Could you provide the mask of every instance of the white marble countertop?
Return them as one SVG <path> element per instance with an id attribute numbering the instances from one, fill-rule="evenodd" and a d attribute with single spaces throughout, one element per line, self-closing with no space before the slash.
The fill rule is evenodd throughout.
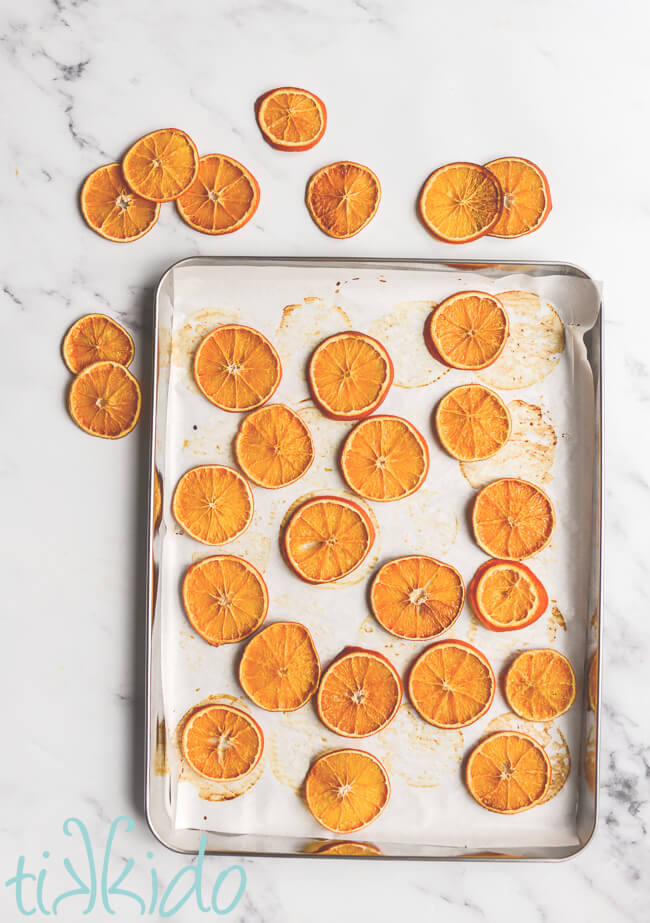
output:
<path id="1" fill-rule="evenodd" d="M 136 829 L 116 836 L 112 877 L 126 856 L 136 860 L 129 882 L 145 893 L 154 866 L 164 886 L 186 863 L 152 838 L 142 815 L 143 604 L 146 425 L 118 444 L 88 438 L 67 420 L 64 398 L 69 376 L 60 358 L 61 337 L 72 321 L 87 311 L 105 311 L 125 322 L 137 341 L 136 373 L 148 381 L 152 287 L 169 263 L 194 254 L 383 256 L 563 260 L 579 264 L 605 283 L 608 435 L 607 547 L 601 820 L 596 838 L 580 857 L 562 864 L 323 863 L 245 859 L 246 893 L 228 919 L 285 923 L 404 918 L 455 921 L 646 921 L 650 899 L 650 749 L 646 703 L 650 636 L 646 587 L 650 512 L 650 311 L 639 273 L 648 263 L 650 196 L 645 162 L 650 141 L 648 38 L 650 7 L 642 0 L 617 6 L 587 0 L 448 4 L 390 0 L 149 3 L 133 0 L 4 0 L 0 5 L 0 76 L 3 104 L 0 277 L 2 350 L 0 370 L 3 636 L 0 647 L 4 737 L 0 863 L 3 882 L 13 877 L 21 854 L 32 873 L 44 869 L 44 904 L 74 885 L 62 866 L 64 855 L 81 865 L 80 839 L 61 830 L 66 817 L 83 819 L 99 857 L 114 817 L 131 815 Z M 202 151 L 223 151 L 243 161 L 259 177 L 262 205 L 248 228 L 222 239 L 205 238 L 185 226 L 169 205 L 152 233 L 132 245 L 112 245 L 87 230 L 77 210 L 79 185 L 91 168 L 118 157 L 138 135 L 169 123 L 187 129 Z M 483 161 L 510 151 L 542 163 L 550 179 L 555 207 L 546 225 L 534 236 L 510 242 L 487 238 L 458 249 L 434 241 L 416 220 L 413 202 L 428 171 L 452 159 Z M 362 234 L 346 243 L 327 239 L 312 223 L 302 203 L 305 180 L 317 166 L 342 157 L 368 163 L 381 177 L 384 195 L 378 216 Z M 330 114 L 327 136 L 313 151 L 295 156 L 272 151 L 262 140 L 253 118 L 253 101 L 266 88 L 289 83 L 310 87 L 324 97 Z M 20 919 L 13 886 L 0 888 L 2 920 Z M 87 898 L 71 896 L 58 906 L 59 918 L 79 920 Z M 133 899 L 114 898 L 121 920 L 136 919 L 140 910 Z M 212 881 L 229 863 L 215 857 L 205 861 L 204 879 Z M 176 914 L 178 920 L 205 918 L 191 903 Z M 111 918 L 98 901 L 89 919 Z M 33 906 L 34 882 L 25 885 L 26 907 Z"/>

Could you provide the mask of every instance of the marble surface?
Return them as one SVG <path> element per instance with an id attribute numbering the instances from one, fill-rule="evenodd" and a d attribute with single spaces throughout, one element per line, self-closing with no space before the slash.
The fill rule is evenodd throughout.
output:
<path id="1" fill-rule="evenodd" d="M 646 921 L 650 896 L 650 749 L 647 710 L 649 636 L 647 599 L 650 423 L 650 314 L 643 280 L 650 229 L 650 201 L 645 164 L 650 138 L 647 47 L 650 7 L 642 0 L 617 5 L 586 0 L 447 4 L 410 0 L 191 2 L 124 0 L 1 0 L 0 5 L 0 82 L 3 106 L 0 276 L 2 355 L 0 366 L 3 636 L 0 648 L 4 735 L 0 840 L 2 883 L 15 873 L 18 856 L 47 871 L 45 901 L 71 886 L 61 862 L 80 848 L 61 829 L 70 815 L 83 820 L 98 853 L 116 816 L 134 816 L 135 830 L 116 839 L 114 869 L 128 856 L 136 859 L 131 879 L 145 887 L 154 864 L 164 885 L 186 863 L 151 838 L 142 815 L 143 616 L 146 425 L 118 444 L 90 439 L 68 421 L 63 400 L 69 377 L 58 352 L 65 328 L 85 311 L 105 311 L 125 322 L 137 341 L 135 372 L 148 382 L 152 287 L 165 267 L 179 258 L 197 254 L 386 256 L 566 260 L 582 266 L 605 283 L 607 358 L 607 543 L 601 819 L 597 837 L 578 859 L 558 865 L 317 863 L 246 859 L 247 891 L 230 919 L 275 923 L 405 917 L 454 921 Z M 261 206 L 248 228 L 215 241 L 192 232 L 168 206 L 153 233 L 132 245 L 110 245 L 85 228 L 76 206 L 80 181 L 97 165 L 115 159 L 141 133 L 169 123 L 188 129 L 202 150 L 229 152 L 255 172 L 262 187 Z M 419 226 L 412 203 L 429 169 L 457 158 L 484 161 L 507 152 L 521 153 L 545 165 L 556 208 L 536 236 L 509 242 L 487 238 L 459 249 L 436 242 Z M 363 233 L 346 243 L 329 240 L 314 227 L 303 206 L 304 181 L 316 167 L 341 157 L 367 162 L 383 180 L 383 200 L 377 217 Z M 290 155 L 272 151 L 261 139 L 253 119 L 252 102 L 265 88 L 289 82 L 313 88 L 326 100 L 331 118 L 324 142 L 310 153 Z M 0 887 L 3 920 L 21 919 L 11 889 Z M 58 908 L 62 919 L 79 919 L 85 900 L 73 897 Z M 115 899 L 122 919 L 137 919 L 137 905 Z M 228 863 L 206 859 L 204 876 L 212 881 Z M 201 918 L 188 904 L 176 918 Z M 89 918 L 109 919 L 108 912 L 97 905 Z"/>

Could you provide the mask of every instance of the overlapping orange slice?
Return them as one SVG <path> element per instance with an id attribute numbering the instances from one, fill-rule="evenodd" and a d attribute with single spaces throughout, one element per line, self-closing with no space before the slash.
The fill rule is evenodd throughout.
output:
<path id="1" fill-rule="evenodd" d="M 91 364 L 82 369 L 72 382 L 68 395 L 68 408 L 71 416 L 75 423 L 88 434 L 110 439 L 121 438 L 133 430 L 139 418 L 141 403 L 141 395 L 138 382 L 128 369 L 119 363 L 106 360 Z"/>
<path id="2" fill-rule="evenodd" d="M 351 833 L 362 829 L 378 818 L 385 808 L 390 798 L 390 782 L 387 772 L 379 760 L 370 753 L 354 749 L 341 749 L 324 754 L 313 763 L 306 777 L 304 791 L 308 808 L 316 820 L 327 829 L 339 833 Z"/>
<path id="3" fill-rule="evenodd" d="M 72 373 L 76 374 L 87 366 L 96 362 L 106 360 L 112 361 L 128 367 L 133 360 L 135 349 L 131 336 L 118 322 L 103 314 L 96 313 L 83 316 L 69 328 L 62 345 L 62 351 L 65 364 Z"/>
<path id="4" fill-rule="evenodd" d="M 433 235 L 444 242 L 457 244 L 472 241 L 489 232 L 496 224 L 501 214 L 503 198 L 498 180 L 490 170 L 477 164 L 465 162 L 458 162 L 445 165 L 436 170 L 428 177 L 421 191 L 418 203 L 419 214 L 424 224 Z"/>
<path id="5" fill-rule="evenodd" d="M 422 486 L 429 470 L 429 453 L 425 439 L 415 426 L 405 419 L 388 415 L 376 415 L 358 423 L 345 440 L 340 457 L 341 472 L 350 488 L 364 498 L 378 502 L 387 502 L 402 499 L 412 494 Z"/>
<path id="6" fill-rule="evenodd" d="M 199 155 L 195 144 L 186 132 L 173 128 L 166 128 L 153 131 L 138 139 L 125 154 L 122 161 L 122 168 L 126 181 L 133 192 L 148 200 L 159 203 L 167 202 L 176 199 L 189 188 L 197 175 L 199 164 Z"/>
<path id="7" fill-rule="evenodd" d="M 515 238 L 535 231 L 544 223 L 552 208 L 550 188 L 547 178 L 541 169 L 531 161 L 524 158 L 511 156 L 496 159 L 484 165 L 496 176 L 502 189 L 503 195 L 503 210 L 497 222 L 489 231 L 490 236 L 509 238 Z"/>
<path id="8" fill-rule="evenodd" d="M 253 174 L 234 158 L 221 154 L 209 154 L 200 158 L 197 176 L 188 188 L 176 199 L 177 208 L 182 219 L 195 230 L 212 235 L 222 235 L 237 231 L 249 222 L 258 208 L 260 197 L 260 188 Z"/>
<path id="9" fill-rule="evenodd" d="M 103 238 L 116 242 L 129 242 L 139 239 L 151 229 L 158 219 L 160 210 L 160 204 L 148 200 L 134 193 L 125 180 L 120 164 L 113 163 L 98 168 L 89 175 L 83 185 L 80 196 L 80 203 L 82 214 L 87 224 Z"/>

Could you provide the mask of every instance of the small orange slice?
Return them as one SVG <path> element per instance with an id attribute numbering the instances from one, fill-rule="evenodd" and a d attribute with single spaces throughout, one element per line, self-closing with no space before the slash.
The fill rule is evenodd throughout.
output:
<path id="1" fill-rule="evenodd" d="M 256 705 L 268 711 L 292 712 L 305 705 L 317 690 L 320 677 L 320 662 L 310 633 L 304 625 L 295 622 L 283 621 L 269 625 L 252 638 L 245 647 L 239 666 L 239 680 L 243 690 Z"/>
<path id="2" fill-rule="evenodd" d="M 122 326 L 111 318 L 102 314 L 89 314 L 79 319 L 70 327 L 63 341 L 62 350 L 64 362 L 70 371 L 75 374 L 94 362 L 110 360 L 127 367 L 131 364 L 135 350 L 132 338 Z"/>
<path id="3" fill-rule="evenodd" d="M 538 620 L 548 607 L 548 595 L 542 583 L 527 566 L 518 561 L 496 559 L 484 563 L 477 571 L 469 587 L 469 594 L 474 611 L 481 622 L 489 629 L 498 632 L 517 630 L 528 626 Z"/>
<path id="4" fill-rule="evenodd" d="M 139 384 L 131 372 L 119 363 L 107 360 L 87 366 L 74 378 L 68 393 L 68 408 L 73 420 L 82 429 L 91 435 L 112 439 L 120 438 L 131 432 L 139 419 L 141 404 L 141 396 Z"/>
<path id="5" fill-rule="evenodd" d="M 306 203 L 312 219 L 322 231 L 332 237 L 340 239 L 353 237 L 369 224 L 378 209 L 381 196 L 380 182 L 374 172 L 367 167 L 354 162 L 342 161 L 327 165 L 316 172 L 308 182 L 306 193 Z"/>
<path id="6" fill-rule="evenodd" d="M 217 704 L 199 708 L 190 716 L 184 727 L 181 740 L 182 754 L 192 770 L 207 779 L 222 781 L 232 781 L 243 778 L 257 765 L 262 755 L 264 743 L 262 729 L 247 713 L 233 706 Z"/>
<path id="7" fill-rule="evenodd" d="M 591 709 L 595 712 L 597 711 L 598 697 L 598 671 L 599 667 L 598 662 L 598 651 L 592 657 L 588 673 L 588 698 Z"/>
<path id="8" fill-rule="evenodd" d="M 509 333 L 508 317 L 499 299 L 486 293 L 477 291 L 467 291 L 455 294 L 442 301 L 432 313 L 425 326 L 425 340 L 432 355 L 450 368 L 466 370 L 478 370 L 486 368 L 496 360 L 503 350 Z"/>
<path id="9" fill-rule="evenodd" d="M 128 186 L 118 162 L 99 167 L 88 176 L 82 187 L 80 198 L 81 211 L 87 224 L 102 237 L 115 242 L 129 242 L 139 239 L 151 229 L 158 219 L 161 205 L 147 200 L 135 194 Z"/>
<path id="10" fill-rule="evenodd" d="M 390 797 L 390 782 L 387 772 L 378 759 L 369 753 L 354 749 L 340 749 L 323 755 L 312 764 L 305 781 L 305 796 L 308 808 L 316 820 L 327 829 L 339 833 L 350 833 L 362 829 L 378 818 L 385 808 Z"/>
<path id="11" fill-rule="evenodd" d="M 375 538 L 375 530 L 369 515 L 356 502 L 336 496 L 321 496 L 306 501 L 292 514 L 285 527 L 283 537 L 283 550 L 287 561 L 296 574 L 308 583 L 316 584 L 333 582 L 351 573 L 361 564 L 368 554 Z"/>
<path id="12" fill-rule="evenodd" d="M 493 557 L 511 559 L 523 559 L 535 554 L 544 548 L 550 541 L 555 527 L 555 515 L 553 505 L 544 491 L 529 482 L 514 478 L 503 478 L 486 485 L 477 495 L 474 503 L 472 519 L 475 538 L 480 547 Z"/>
<path id="13" fill-rule="evenodd" d="M 461 612 L 464 600 L 464 587 L 462 577 L 456 569 L 431 557 L 423 555 L 410 555 L 389 561 L 380 568 L 371 584 L 370 603 L 374 616 L 385 629 L 398 637 L 414 640 L 429 640 L 441 634 L 454 624 Z"/>
<path id="14" fill-rule="evenodd" d="M 232 412 L 248 411 L 256 408 L 268 401 L 278 387 L 282 372 L 280 359 L 275 349 L 267 338 L 257 330 L 240 324 L 227 324 L 218 327 L 204 337 L 196 351 L 193 366 L 196 384 L 205 396 L 220 409 Z"/>
<path id="15" fill-rule="evenodd" d="M 544 800 L 550 788 L 552 770 L 550 760 L 543 747 L 531 737 L 519 732 L 503 731 L 492 734 L 480 742 L 471 753 L 466 766 L 466 783 L 471 795 L 483 807 L 499 814 L 515 814 L 533 807 Z"/>
<path id="16" fill-rule="evenodd" d="M 481 237 L 493 228 L 499 219 L 502 208 L 502 192 L 498 181 L 491 171 L 479 165 L 465 162 L 450 163 L 434 171 L 427 179 L 420 194 L 418 205 L 420 217 L 430 232 L 439 239 L 448 243 L 465 243 Z"/>
<path id="17" fill-rule="evenodd" d="M 268 612 L 269 600 L 266 584 L 260 573 L 248 562 L 234 555 L 219 555 L 206 558 L 190 566 L 185 575 L 182 588 L 183 602 L 188 619 L 195 630 L 204 640 L 213 645 L 235 643 L 248 637 L 261 626 Z"/>
<path id="18" fill-rule="evenodd" d="M 322 138 L 326 129 L 327 117 L 325 105 L 319 97 L 309 91 L 293 87 L 281 87 L 265 93 L 256 105 L 256 113 L 258 124 L 266 141 L 277 150 L 286 151 L 305 151 L 315 146 Z"/>
<path id="19" fill-rule="evenodd" d="M 195 230 L 212 235 L 220 235 L 235 232 L 248 223 L 258 208 L 260 197 L 260 188 L 253 174 L 235 159 L 221 154 L 209 154 L 200 158 L 198 174 L 193 183 L 177 200 L 177 208 L 182 219 Z"/>
<path id="20" fill-rule="evenodd" d="M 273 489 L 284 487 L 297 481 L 308 471 L 314 460 L 314 447 L 309 429 L 298 414 L 285 405 L 273 404 L 255 410 L 242 420 L 235 442 L 235 452 L 238 463 L 249 479 L 260 486 Z"/>
<path id="21" fill-rule="evenodd" d="M 168 127 L 148 133 L 133 144 L 126 153 L 122 161 L 122 167 L 126 181 L 131 189 L 137 194 L 148 200 L 160 203 L 174 200 L 187 190 L 196 178 L 199 166 L 199 157 L 197 149 L 191 138 L 183 131 Z"/>
<path id="22" fill-rule="evenodd" d="M 509 438 L 511 430 L 511 418 L 507 407 L 499 395 L 482 385 L 472 384 L 457 387 L 444 396 L 438 405 L 435 417 L 436 430 L 441 443 L 451 456 L 461 461 L 475 461 L 491 457 L 503 447 Z"/>
<path id="23" fill-rule="evenodd" d="M 497 177 L 503 193 L 503 210 L 501 216 L 489 232 L 491 236 L 506 238 L 518 237 L 535 231 L 543 224 L 552 208 L 550 189 L 547 178 L 541 169 L 531 161 L 517 157 L 504 157 L 492 161 L 484 165 Z"/>
<path id="24" fill-rule="evenodd" d="M 218 545 L 228 543 L 239 537 L 248 528 L 253 517 L 253 496 L 249 485 L 239 472 L 229 466 L 212 464 L 194 467 L 186 472 L 180 479 L 176 487 L 172 502 L 172 512 L 181 528 L 194 539 L 207 545 Z"/>
<path id="25" fill-rule="evenodd" d="M 323 675 L 317 697 L 317 708 L 320 719 L 331 731 L 345 737 L 360 738 L 374 734 L 386 727 L 394 718 L 402 700 L 402 685 L 398 673 L 383 654 L 358 648 L 350 648 L 343 651 L 334 661 Z"/>
<path id="26" fill-rule="evenodd" d="M 320 343 L 310 358 L 308 373 L 310 388 L 315 402 L 325 415 L 334 420 L 354 420 L 363 418 L 376 411 L 387 395 L 393 380 L 393 365 L 388 353 L 378 340 L 358 332 L 346 332 L 333 335 Z"/>
<path id="27" fill-rule="evenodd" d="M 318 848 L 315 852 L 318 855 L 366 856 L 377 856 L 382 855 L 381 851 L 372 844 L 349 841 L 333 841 Z"/>
<path id="28" fill-rule="evenodd" d="M 568 658 L 553 649 L 531 649 L 523 652 L 515 658 L 508 669 L 505 679 L 505 697 L 511 709 L 522 718 L 532 721 L 549 721 L 567 712 L 575 700 L 576 690 L 576 682 L 574 672 Z"/>
<path id="29" fill-rule="evenodd" d="M 408 686 L 409 696 L 414 707 L 426 722 L 440 728 L 462 728 L 475 722 L 489 710 L 495 694 L 496 684 L 494 673 L 486 657 L 473 646 L 459 640 L 437 641 L 427 648 L 414 662 L 409 673 Z"/>
<path id="30" fill-rule="evenodd" d="M 362 421 L 354 427 L 344 442 L 340 458 L 341 471 L 350 488 L 364 498 L 378 502 L 387 502 L 404 498 L 412 494 L 422 486 L 429 469 L 429 453 L 425 439 L 411 423 L 400 417 L 385 415 L 377 415 Z"/>

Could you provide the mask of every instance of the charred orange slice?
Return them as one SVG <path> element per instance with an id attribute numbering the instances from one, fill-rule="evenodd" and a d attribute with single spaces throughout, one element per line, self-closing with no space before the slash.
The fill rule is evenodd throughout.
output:
<path id="1" fill-rule="evenodd" d="M 385 808 L 390 797 L 390 782 L 387 772 L 378 759 L 369 753 L 354 749 L 340 749 L 323 755 L 312 764 L 305 781 L 305 797 L 309 810 L 317 821 L 327 829 L 339 833 L 351 833 L 362 829 L 378 818 Z"/>
<path id="2" fill-rule="evenodd" d="M 446 165 L 434 171 L 427 179 L 421 191 L 418 204 L 420 217 L 427 228 L 433 235 L 444 242 L 457 244 L 472 241 L 484 235 L 494 227 L 501 215 L 503 196 L 498 180 L 490 170 L 477 164 L 464 162 L 458 162 Z"/>
<path id="3" fill-rule="evenodd" d="M 549 791 L 552 773 L 551 762 L 543 747 L 531 737 L 519 732 L 503 731 L 491 735 L 480 742 L 471 753 L 466 766 L 466 782 L 469 792 L 482 807 L 500 814 L 515 814 L 534 807 L 544 800 Z"/>
<path id="4" fill-rule="evenodd" d="M 508 669 L 505 679 L 505 697 L 511 709 L 522 718 L 532 721 L 549 721 L 567 712 L 575 700 L 576 684 L 574 672 L 568 659 L 560 653 L 551 649 L 534 649 L 524 651 L 515 658 Z"/>
<path id="5" fill-rule="evenodd" d="M 529 482 L 514 478 L 503 478 L 489 484 L 478 492 L 474 503 L 472 519 L 475 538 L 480 547 L 493 557 L 511 559 L 522 559 L 538 553 L 550 542 L 555 527 L 555 513 L 552 503 L 544 491 Z"/>
<path id="6" fill-rule="evenodd" d="M 135 350 L 132 338 L 122 326 L 111 318 L 102 314 L 89 314 L 79 319 L 70 327 L 63 341 L 62 351 L 65 364 L 72 373 L 76 374 L 88 365 L 105 360 L 113 361 L 127 367 L 131 364 Z"/>
<path id="7" fill-rule="evenodd" d="M 250 171 L 235 159 L 222 154 L 209 154 L 200 158 L 198 174 L 190 186 L 176 201 L 180 216 L 190 227 L 205 234 L 220 235 L 235 232 L 248 223 L 256 211 L 260 201 L 260 189 L 256 179 Z"/>
<path id="8" fill-rule="evenodd" d="M 378 340 L 358 332 L 344 332 L 329 337 L 318 346 L 310 358 L 308 373 L 310 388 L 314 401 L 325 415 L 334 420 L 354 420 L 363 418 L 376 411 L 387 395 L 393 380 L 393 366 L 389 354 Z"/>
<path id="9" fill-rule="evenodd" d="M 375 846 L 371 844 L 351 841 L 333 841 L 318 848 L 315 853 L 319 855 L 365 856 L 375 856 L 382 855 L 381 851 Z"/>
<path id="10" fill-rule="evenodd" d="M 148 200 L 161 203 L 177 199 L 192 183 L 196 177 L 199 165 L 199 156 L 196 146 L 187 133 L 178 129 L 166 128 L 148 133 L 133 144 L 126 153 L 122 161 L 122 169 L 127 183 L 136 194 Z"/>
<path id="11" fill-rule="evenodd" d="M 509 331 L 508 317 L 499 299 L 484 292 L 467 291 L 455 294 L 442 301 L 432 313 L 425 327 L 425 342 L 434 357 L 450 368 L 473 371 L 487 368 L 498 358 L 505 346 Z"/>
<path id="12" fill-rule="evenodd" d="M 129 242 L 139 239 L 151 229 L 159 217 L 160 205 L 147 200 L 133 192 L 126 183 L 120 164 L 113 163 L 98 168 L 89 175 L 83 185 L 80 197 L 81 210 L 86 223 L 97 233 L 106 239 L 116 242 Z"/>
<path id="13" fill-rule="evenodd" d="M 244 777 L 256 767 L 262 755 L 264 743 L 262 730 L 255 720 L 243 711 L 233 706 L 215 704 L 199 708 L 188 719 L 182 732 L 181 745 L 183 756 L 193 771 L 205 778 L 217 781 L 233 781 Z"/>
<path id="14" fill-rule="evenodd" d="M 435 417 L 436 432 L 443 446 L 451 456 L 461 461 L 477 461 L 491 457 L 503 447 L 509 438 L 511 430 L 511 418 L 507 407 L 499 395 L 482 385 L 472 384 L 457 387 L 444 396 L 438 405 Z"/>
<path id="15" fill-rule="evenodd" d="M 234 469 L 224 465 L 202 465 L 190 469 L 179 479 L 172 501 L 172 512 L 179 525 L 190 536 L 203 544 L 218 545 L 233 541 L 247 529 L 253 517 L 253 498 L 251 490 L 245 479 Z"/>
<path id="16" fill-rule="evenodd" d="M 282 488 L 296 482 L 308 471 L 314 461 L 314 447 L 309 429 L 298 414 L 285 405 L 275 404 L 257 409 L 243 419 L 235 441 L 235 453 L 239 465 L 248 478 L 259 486 L 274 489 Z"/>
<path id="17" fill-rule="evenodd" d="M 193 628 L 205 640 L 214 646 L 238 642 L 248 637 L 261 626 L 268 612 L 269 600 L 267 588 L 263 578 L 254 566 L 243 559 L 233 555 L 217 555 L 205 559 L 190 566 L 185 575 L 182 588 L 183 602 L 188 619 Z"/>
<path id="18" fill-rule="evenodd" d="M 469 594 L 475 614 L 485 627 L 497 632 L 512 631 L 527 627 L 539 619 L 548 607 L 548 595 L 542 583 L 527 566 L 518 561 L 496 559 L 484 563 L 477 571 L 469 587 Z"/>
<path id="19" fill-rule="evenodd" d="M 317 690 L 320 677 L 320 662 L 310 632 L 303 624 L 284 621 L 271 624 L 254 636 L 247 644 L 239 664 L 239 680 L 243 690 L 257 706 L 268 711 L 295 711 L 307 703 Z"/>
<path id="20" fill-rule="evenodd" d="M 378 502 L 386 502 L 402 499 L 412 494 L 420 488 L 426 478 L 429 468 L 429 453 L 425 439 L 409 421 L 395 416 L 377 415 L 364 420 L 356 425 L 344 442 L 340 458 L 340 465 L 343 476 L 350 488 L 364 498 Z"/>
<path id="21" fill-rule="evenodd" d="M 485 655 L 467 643 L 457 640 L 437 641 L 427 648 L 414 662 L 409 673 L 408 686 L 409 696 L 415 709 L 426 722 L 440 728 L 462 728 L 475 722 L 489 710 L 495 694 L 496 684 L 494 673 Z"/>
<path id="22" fill-rule="evenodd" d="M 255 409 L 269 400 L 278 387 L 282 373 L 280 359 L 275 349 L 267 338 L 257 330 L 240 324 L 227 324 L 218 327 L 206 335 L 199 345 L 194 358 L 194 377 L 197 385 L 207 399 L 221 409 L 231 412 L 242 412 Z"/>
<path id="23" fill-rule="evenodd" d="M 129 370 L 119 363 L 106 360 L 85 367 L 74 379 L 68 392 L 68 408 L 71 416 L 75 423 L 88 434 L 110 439 L 120 438 L 131 432 L 139 419 L 141 404 L 141 396 L 139 384 Z"/>
<path id="24" fill-rule="evenodd" d="M 360 738 L 374 734 L 386 727 L 394 718 L 402 700 L 402 685 L 398 673 L 383 654 L 358 648 L 350 648 L 343 651 L 334 661 L 323 675 L 317 697 L 317 708 L 320 719 L 331 731 L 345 737 Z"/>
<path id="25" fill-rule="evenodd" d="M 256 106 L 256 116 L 261 131 L 266 141 L 277 150 L 286 151 L 305 151 L 315 146 L 322 138 L 326 129 L 327 117 L 325 105 L 319 97 L 309 91 L 293 87 L 281 87 L 268 92 L 261 97 Z"/>
<path id="26" fill-rule="evenodd" d="M 378 208 L 381 195 L 380 183 L 374 172 L 367 167 L 354 162 L 342 161 L 327 165 L 316 172 L 308 182 L 306 194 L 306 203 L 311 216 L 318 227 L 329 236 L 340 239 L 353 237 L 366 227 L 375 215 Z"/>
<path id="27" fill-rule="evenodd" d="M 503 193 L 503 208 L 501 216 L 489 232 L 491 236 L 507 238 L 518 237 L 535 231 L 543 224 L 551 210 L 552 206 L 550 189 L 547 178 L 541 169 L 531 161 L 518 157 L 503 157 L 492 161 L 484 165 L 497 177 Z"/>

